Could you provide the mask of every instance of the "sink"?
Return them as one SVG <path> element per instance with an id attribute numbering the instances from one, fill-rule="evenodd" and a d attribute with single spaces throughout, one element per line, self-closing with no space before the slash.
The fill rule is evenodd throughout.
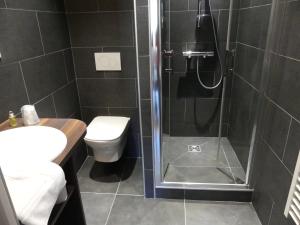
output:
<path id="1" fill-rule="evenodd" d="M 16 128 L 0 132 L 0 163 L 6 163 L 12 160 L 15 162 L 42 161 L 42 160 L 51 161 L 61 154 L 65 148 L 67 144 L 67 139 L 64 133 L 57 129 L 51 127 L 43 126 L 30 126 L 24 127 Z"/>

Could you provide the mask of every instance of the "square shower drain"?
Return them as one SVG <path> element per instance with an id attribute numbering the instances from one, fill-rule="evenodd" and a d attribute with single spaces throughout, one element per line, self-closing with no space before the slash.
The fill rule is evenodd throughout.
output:
<path id="1" fill-rule="evenodd" d="M 201 146 L 199 145 L 188 145 L 188 152 L 199 152 L 197 153 L 201 152 Z"/>

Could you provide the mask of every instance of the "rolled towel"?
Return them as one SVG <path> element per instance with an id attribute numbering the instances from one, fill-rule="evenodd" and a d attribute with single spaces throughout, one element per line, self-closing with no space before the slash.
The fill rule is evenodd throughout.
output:
<path id="1" fill-rule="evenodd" d="M 52 210 L 60 193 L 66 185 L 65 175 L 61 167 L 54 163 L 50 162 L 28 163 L 19 163 L 9 164 L 2 163 L 1 166 L 3 173 L 18 219 L 25 225 L 47 225 Z"/>

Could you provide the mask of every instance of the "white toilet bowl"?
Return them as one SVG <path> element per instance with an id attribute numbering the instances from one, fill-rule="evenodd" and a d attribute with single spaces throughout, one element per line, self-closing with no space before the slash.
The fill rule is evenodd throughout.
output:
<path id="1" fill-rule="evenodd" d="M 127 135 L 130 118 L 124 117 L 104 116 L 100 116 L 94 118 L 92 122 L 88 125 L 87 129 L 87 133 L 84 139 L 87 145 L 91 147 L 93 151 L 95 160 L 99 162 L 113 162 L 117 161 L 121 158 L 125 146 L 127 141 Z"/>

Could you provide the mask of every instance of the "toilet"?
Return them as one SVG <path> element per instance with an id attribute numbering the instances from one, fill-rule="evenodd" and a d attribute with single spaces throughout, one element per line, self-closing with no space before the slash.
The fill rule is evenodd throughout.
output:
<path id="1" fill-rule="evenodd" d="M 127 135 L 129 124 L 130 118 L 126 117 L 106 116 L 99 116 L 94 118 L 87 128 L 87 133 L 84 139 L 87 145 L 92 148 L 94 155 L 95 160 L 99 162 L 114 162 L 118 161 L 121 157 L 125 146 L 127 141 Z"/>

